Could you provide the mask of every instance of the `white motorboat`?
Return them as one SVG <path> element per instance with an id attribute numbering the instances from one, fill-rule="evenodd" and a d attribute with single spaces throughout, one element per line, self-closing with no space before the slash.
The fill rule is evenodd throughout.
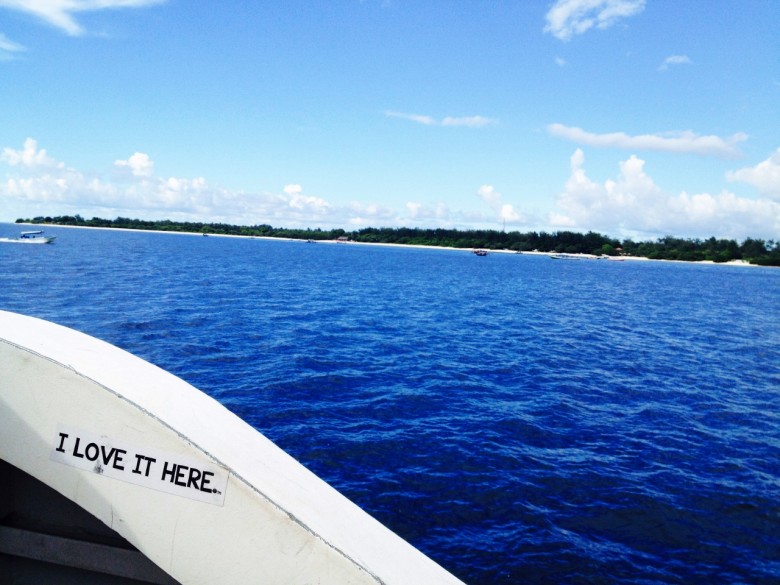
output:
<path id="1" fill-rule="evenodd" d="M 42 230 L 34 230 L 32 231 L 23 231 L 18 238 L 0 238 L 0 242 L 12 243 L 35 244 L 48 244 L 53 242 L 57 238 L 54 236 L 46 236 Z"/>
<path id="2" fill-rule="evenodd" d="M 197 585 L 281 584 L 290 585 L 463 585 L 461 581 L 359 508 L 219 403 L 172 374 L 103 341 L 53 323 L 0 310 L 0 583 L 147 583 Z"/>

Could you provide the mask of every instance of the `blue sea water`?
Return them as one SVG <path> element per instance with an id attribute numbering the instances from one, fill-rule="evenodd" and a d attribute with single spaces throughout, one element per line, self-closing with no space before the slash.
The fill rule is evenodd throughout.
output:
<path id="1" fill-rule="evenodd" d="M 492 254 L 482 259 L 466 252 L 59 228 L 50 228 L 57 241 L 51 246 L 0 245 L 0 309 L 41 317 L 97 336 L 163 367 L 216 398 L 358 504 L 466 582 L 475 585 L 506 583 L 780 583 L 780 269 L 654 262 L 575 262 L 524 255 Z"/>

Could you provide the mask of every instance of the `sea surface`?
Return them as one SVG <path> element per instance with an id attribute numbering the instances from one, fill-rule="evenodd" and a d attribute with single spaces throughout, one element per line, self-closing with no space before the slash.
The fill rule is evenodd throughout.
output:
<path id="1" fill-rule="evenodd" d="M 761 583 L 780 583 L 780 269 L 636 261 L 614 262 L 552 260 L 546 257 L 494 253 L 481 258 L 467 252 L 47 227 L 57 243 L 47 246 L 0 245 L 0 309 L 41 317 L 97 336 L 163 367 L 211 395 L 388 526 L 470 585 L 545 583 Z M 0 235 L 15 234 L 18 227 L 0 224 Z"/>

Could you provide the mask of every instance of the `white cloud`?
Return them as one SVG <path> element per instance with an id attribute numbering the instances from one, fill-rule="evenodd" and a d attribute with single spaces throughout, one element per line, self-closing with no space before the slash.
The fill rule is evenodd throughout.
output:
<path id="1" fill-rule="evenodd" d="M 320 197 L 308 196 L 298 193 L 289 194 L 288 206 L 298 213 L 303 213 L 309 216 L 321 216 L 329 212 L 331 207 L 327 201 Z"/>
<path id="2" fill-rule="evenodd" d="M 568 41 L 575 35 L 582 34 L 592 28 L 605 29 L 610 27 L 620 20 L 640 13 L 644 8 L 645 0 L 558 0 L 550 9 L 546 15 L 547 24 L 543 32 L 548 32 L 560 40 Z"/>
<path id="3" fill-rule="evenodd" d="M 738 181 L 747 183 L 753 185 L 761 193 L 775 200 L 780 201 L 780 148 L 778 148 L 769 158 L 753 167 L 748 167 L 740 169 L 736 171 L 729 171 L 726 176 L 729 181 Z"/>
<path id="4" fill-rule="evenodd" d="M 298 221 L 321 221 L 329 216 L 334 210 L 333 206 L 323 198 L 304 194 L 304 188 L 299 184 L 288 184 L 283 187 L 283 195 L 271 198 L 274 204 L 274 209 L 264 209 L 263 212 L 278 218 L 292 218 Z"/>
<path id="5" fill-rule="evenodd" d="M 25 47 L 7 38 L 4 34 L 0 33 L 0 61 L 5 61 L 13 59 L 15 53 L 26 51 Z"/>
<path id="6" fill-rule="evenodd" d="M 76 13 L 109 9 L 144 7 L 160 3 L 166 0 L 0 0 L 0 7 L 21 11 L 30 14 L 63 31 L 72 36 L 77 36 L 84 33 L 84 29 L 75 19 Z"/>
<path id="7" fill-rule="evenodd" d="M 407 202 L 405 206 L 410 219 L 417 221 L 424 220 L 436 220 L 440 223 L 449 221 L 451 214 L 449 207 L 445 204 L 440 202 L 434 206 L 430 206 L 415 202 Z"/>
<path id="8" fill-rule="evenodd" d="M 301 185 L 297 184 L 288 184 L 283 188 L 283 192 L 291 196 L 300 194 L 302 191 Z"/>
<path id="9" fill-rule="evenodd" d="M 478 189 L 477 194 L 482 200 L 492 207 L 496 207 L 500 204 L 501 198 L 501 194 L 496 191 L 493 186 L 489 185 L 483 185 Z"/>
<path id="10" fill-rule="evenodd" d="M 48 155 L 45 149 L 39 149 L 36 140 L 28 138 L 21 149 L 4 148 L 0 158 L 10 169 L 0 187 L 0 207 L 39 210 L 48 215 L 82 213 L 103 214 L 108 213 L 156 218 L 199 214 L 219 216 L 225 209 L 236 215 L 246 209 L 239 196 L 208 184 L 205 179 L 159 178 L 153 175 L 153 163 L 147 154 L 136 153 L 127 159 L 114 162 L 114 169 L 124 170 L 133 181 L 116 184 L 67 166 Z"/>
<path id="11" fill-rule="evenodd" d="M 115 161 L 106 177 L 88 174 L 70 167 L 48 155 L 45 149 L 40 149 L 34 139 L 29 138 L 21 149 L 5 148 L 0 152 L 0 163 L 8 168 L 4 178 L 0 173 L 0 210 L 7 214 L 17 214 L 5 219 L 12 220 L 20 216 L 31 217 L 35 215 L 73 215 L 113 217 L 117 215 L 150 219 L 173 219 L 185 221 L 223 222 L 244 225 L 267 222 L 279 226 L 294 226 L 312 224 L 319 226 L 346 225 L 357 213 L 368 220 L 393 215 L 389 208 L 371 205 L 336 207 L 321 197 L 306 194 L 300 184 L 286 184 L 280 193 L 249 193 L 229 190 L 210 183 L 204 178 L 160 177 L 154 174 L 154 162 L 147 154 L 138 152 L 125 159 Z"/>
<path id="12" fill-rule="evenodd" d="M 395 209 L 379 204 L 366 204 L 358 202 L 351 202 L 344 211 L 347 211 L 347 223 L 356 227 L 387 227 L 399 224 L 399 217 Z"/>
<path id="13" fill-rule="evenodd" d="M 780 231 L 780 204 L 766 199 L 741 198 L 727 191 L 714 195 L 707 193 L 690 194 L 684 191 L 675 196 L 662 190 L 644 170 L 645 162 L 633 155 L 621 163 L 618 177 L 601 183 L 591 180 L 585 172 L 583 151 L 578 148 L 571 158 L 571 174 L 557 200 L 558 210 L 549 215 L 550 225 L 566 228 L 592 229 L 614 234 L 641 233 L 655 235 L 678 234 L 690 237 L 731 237 L 741 239 L 748 237 L 772 237 Z"/>
<path id="14" fill-rule="evenodd" d="M 117 216 L 188 221 L 222 222 L 243 225 L 263 223 L 284 227 L 309 226 L 325 227 L 366 226 L 403 226 L 412 222 L 424 226 L 450 226 L 495 225 L 499 219 L 516 223 L 521 217 L 512 206 L 502 202 L 499 195 L 492 200 L 493 217 L 487 217 L 480 213 L 453 212 L 445 203 L 427 204 L 410 202 L 400 209 L 372 202 L 354 202 L 343 205 L 334 205 L 323 197 L 308 194 L 299 183 L 286 183 L 278 193 L 231 191 L 209 183 L 205 178 L 160 177 L 155 174 L 153 160 L 146 153 L 137 152 L 125 159 L 115 161 L 106 176 L 85 173 L 70 167 L 50 156 L 32 139 L 28 139 L 21 149 L 5 148 L 0 153 L 0 173 L 5 166 L 5 176 L 0 174 L 0 208 L 8 220 L 39 215 L 80 215 L 112 218 Z"/>
<path id="15" fill-rule="evenodd" d="M 497 123 L 494 119 L 489 118 L 477 115 L 478 116 L 456 117 L 445 117 L 441 122 L 441 126 L 452 126 L 481 127 Z"/>
<path id="16" fill-rule="evenodd" d="M 308 193 L 299 183 L 287 183 L 277 192 L 247 192 L 224 189 L 202 177 L 157 176 L 150 156 L 138 152 L 111 165 L 105 175 L 86 173 L 55 159 L 31 137 L 21 149 L 5 148 L 0 151 L 0 210 L 7 220 L 38 215 L 122 216 L 149 219 L 219 222 L 243 225 L 262 223 L 283 227 L 408 226 L 469 228 L 531 225 L 529 218 L 501 195 L 492 185 L 484 184 L 475 191 L 485 211 L 453 209 L 444 202 L 432 204 L 410 201 L 399 210 L 385 203 L 360 202 L 336 205 L 323 196 Z M 676 195 L 665 192 L 646 172 L 644 161 L 634 155 L 621 162 L 616 177 L 597 182 L 587 175 L 583 150 L 577 149 L 572 156 L 569 176 L 544 229 L 550 226 L 566 229 L 595 230 L 618 236 L 639 233 L 652 237 L 671 233 L 685 237 L 752 237 L 775 238 L 780 231 L 780 182 L 780 149 L 764 162 L 727 174 L 729 180 L 751 182 L 765 195 L 760 199 L 745 198 L 726 191 L 713 194 L 685 190 Z"/>
<path id="17" fill-rule="evenodd" d="M 44 149 L 38 149 L 36 140 L 28 138 L 21 149 L 4 148 L 0 160 L 8 165 L 14 172 L 7 174 L 4 182 L 0 184 L 0 198 L 7 207 L 13 202 L 22 202 L 26 204 L 49 206 L 67 205 L 75 201 L 82 201 L 86 204 L 111 201 L 116 197 L 116 191 L 111 185 L 80 172 L 49 156 Z"/>
<path id="18" fill-rule="evenodd" d="M 454 117 L 448 116 L 439 120 L 430 116 L 424 115 L 412 114 L 390 111 L 386 111 L 385 115 L 389 117 L 402 119 L 429 126 L 457 127 L 462 126 L 476 128 L 496 124 L 497 120 L 479 115 L 460 117 Z"/>
<path id="19" fill-rule="evenodd" d="M 495 190 L 493 186 L 489 185 L 482 185 L 477 191 L 477 196 L 490 206 L 494 211 L 498 220 L 515 224 L 525 223 L 527 220 L 526 216 L 515 210 L 513 205 L 503 202 L 503 198 L 501 194 Z"/>
<path id="20" fill-rule="evenodd" d="M 348 209 L 355 215 L 368 218 L 389 219 L 394 218 L 396 215 L 395 211 L 389 207 L 378 204 L 367 204 L 353 201 L 348 205 Z"/>
<path id="21" fill-rule="evenodd" d="M 149 177 L 153 174 L 154 168 L 154 164 L 151 160 L 148 155 L 144 153 L 136 152 L 126 160 L 117 160 L 114 164 L 116 168 L 129 170 L 134 177 Z"/>
<path id="22" fill-rule="evenodd" d="M 747 140 L 747 135 L 743 133 L 737 133 L 728 138 L 722 138 L 714 135 L 702 136 L 690 131 L 669 132 L 660 134 L 648 134 L 633 136 L 620 132 L 597 134 L 589 132 L 577 127 L 571 127 L 555 123 L 548 126 L 548 132 L 552 135 L 585 145 L 603 148 L 614 148 L 659 151 L 681 153 L 690 153 L 706 156 L 717 156 L 730 157 L 740 155 L 735 144 Z"/>
<path id="23" fill-rule="evenodd" d="M 502 204 L 499 215 L 502 220 L 513 223 L 521 222 L 525 221 L 525 217 L 520 213 L 515 210 L 513 205 L 509 204 Z"/>
<path id="24" fill-rule="evenodd" d="M 63 168 L 64 164 L 48 156 L 45 149 L 38 149 L 37 141 L 32 138 L 27 138 L 22 149 L 16 150 L 9 147 L 4 148 L 0 157 L 0 161 L 4 162 L 12 166 L 20 166 L 32 169 L 54 167 Z"/>
<path id="25" fill-rule="evenodd" d="M 427 125 L 436 125 L 437 123 L 435 119 L 429 116 L 403 113 L 391 111 L 386 111 L 385 114 L 388 118 L 389 117 L 397 118 L 415 122 L 420 124 Z"/>
<path id="26" fill-rule="evenodd" d="M 667 57 L 664 61 L 658 68 L 659 71 L 664 71 L 668 70 L 670 66 L 683 65 L 688 64 L 692 64 L 691 59 L 686 55 L 674 55 Z"/>

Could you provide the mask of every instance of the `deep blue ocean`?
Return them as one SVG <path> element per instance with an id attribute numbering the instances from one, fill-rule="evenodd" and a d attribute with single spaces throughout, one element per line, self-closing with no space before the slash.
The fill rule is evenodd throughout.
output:
<path id="1" fill-rule="evenodd" d="M 481 258 L 467 252 L 47 227 L 59 239 L 50 246 L 0 245 L 0 309 L 41 317 L 97 336 L 173 372 L 218 400 L 404 538 L 471 585 L 546 583 L 780 583 L 780 269 L 631 261 L 613 262 L 552 260 L 546 257 L 497 253 Z M 18 226 L 0 225 L 0 236 L 18 233 Z"/>

